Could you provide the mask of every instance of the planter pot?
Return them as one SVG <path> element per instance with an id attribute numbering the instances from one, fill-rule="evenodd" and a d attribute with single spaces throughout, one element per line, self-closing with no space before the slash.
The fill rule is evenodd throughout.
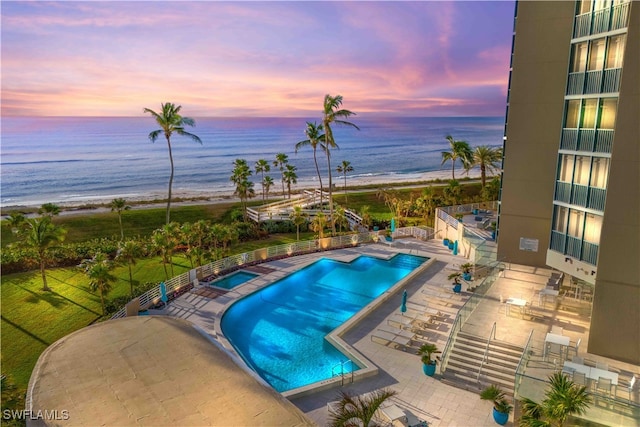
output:
<path id="1" fill-rule="evenodd" d="M 425 375 L 429 376 L 433 376 L 435 373 L 436 364 L 434 363 L 430 364 L 423 364 L 423 371 Z"/>
<path id="2" fill-rule="evenodd" d="M 453 292 L 456 293 L 460 293 L 461 291 L 461 284 L 457 283 L 458 284 L 454 284 L 453 288 Z"/>
<path id="3" fill-rule="evenodd" d="M 453 250 L 454 246 L 454 242 L 453 241 L 449 241 L 448 244 L 448 248 L 451 250 Z"/>
<path id="4" fill-rule="evenodd" d="M 445 238 L 443 241 L 443 245 L 448 247 L 449 245 L 449 239 Z"/>
<path id="5" fill-rule="evenodd" d="M 474 214 L 472 215 L 478 215 L 478 209 L 473 209 L 472 213 Z"/>
<path id="6" fill-rule="evenodd" d="M 492 231 L 492 240 L 495 240 L 496 234 L 496 232 L 494 231 Z"/>
<path id="7" fill-rule="evenodd" d="M 500 412 L 493 408 L 493 417 L 495 422 L 500 425 L 504 425 L 508 422 L 509 414 Z"/>
<path id="8" fill-rule="evenodd" d="M 463 273 L 463 279 L 467 281 L 470 281 L 472 276 L 471 277 L 471 273 Z"/>

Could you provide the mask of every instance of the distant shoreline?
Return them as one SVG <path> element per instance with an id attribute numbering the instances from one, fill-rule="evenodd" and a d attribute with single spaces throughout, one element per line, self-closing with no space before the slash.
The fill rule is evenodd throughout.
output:
<path id="1" fill-rule="evenodd" d="M 442 170 L 412 174 L 400 174 L 395 178 L 374 176 L 364 177 L 360 176 L 353 178 L 347 177 L 347 191 L 371 190 L 382 187 L 400 187 L 425 186 L 438 183 L 445 185 L 451 178 L 451 170 Z M 238 202 L 240 199 L 233 195 L 233 190 L 213 191 L 209 192 L 195 191 L 174 190 L 172 196 L 172 206 L 197 205 Z M 109 198 L 95 198 L 83 200 L 60 202 L 51 201 L 46 203 L 54 203 L 60 207 L 62 215 L 67 215 L 94 212 L 105 212 L 110 211 L 109 205 L 112 200 L 121 196 L 116 196 Z M 122 196 L 133 209 L 145 209 L 161 207 L 166 204 L 166 193 L 149 192 L 147 194 L 129 198 Z M 0 207 L 0 213 L 3 217 L 13 212 L 33 212 L 44 203 L 26 204 L 4 206 Z M 292 190 L 292 195 L 297 194 L 306 189 L 318 188 L 316 183 L 312 181 L 300 181 Z M 479 175 L 471 173 L 467 176 L 461 169 L 456 178 L 464 182 L 479 179 Z M 344 188 L 344 180 L 339 177 L 333 177 L 334 193 L 341 193 Z M 269 194 L 270 199 L 281 198 L 283 193 L 277 189 Z M 255 199 L 259 199 L 262 193 L 260 185 L 255 185 Z"/>

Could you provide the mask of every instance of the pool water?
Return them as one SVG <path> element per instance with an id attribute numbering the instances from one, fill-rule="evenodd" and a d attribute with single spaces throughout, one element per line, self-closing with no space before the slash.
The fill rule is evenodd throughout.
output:
<path id="1" fill-rule="evenodd" d="M 239 271 L 227 276 L 209 283 L 208 285 L 229 290 L 234 288 L 260 275 L 243 271 Z"/>
<path id="2" fill-rule="evenodd" d="M 267 286 L 239 300 L 226 311 L 221 322 L 222 331 L 246 363 L 279 392 L 287 391 L 331 378 L 342 363 L 346 372 L 359 369 L 356 364 L 346 363 L 347 357 L 330 344 L 324 337 L 427 260 L 427 258 L 403 254 L 399 254 L 388 260 L 367 256 L 359 257 L 350 263 L 346 263 L 324 258 Z"/>

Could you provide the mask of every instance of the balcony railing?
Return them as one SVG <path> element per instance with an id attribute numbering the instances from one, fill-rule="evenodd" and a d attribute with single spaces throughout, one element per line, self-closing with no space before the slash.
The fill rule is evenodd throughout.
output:
<path id="1" fill-rule="evenodd" d="M 594 187 L 589 187 L 589 191 L 588 208 L 598 210 L 604 212 L 605 207 L 606 193 L 606 189 Z"/>
<path id="2" fill-rule="evenodd" d="M 583 37 L 589 35 L 591 30 L 591 13 L 587 13 L 576 16 L 575 21 L 573 38 L 577 38 Z"/>
<path id="3" fill-rule="evenodd" d="M 578 206 L 585 207 L 587 206 L 588 187 L 583 185 L 574 184 L 572 190 L 571 199 L 571 203 Z"/>
<path id="4" fill-rule="evenodd" d="M 615 6 L 597 10 L 592 13 L 587 13 L 575 16 L 573 38 L 579 38 L 591 35 L 620 29 L 628 26 L 629 8 L 630 1 Z"/>
<path id="5" fill-rule="evenodd" d="M 601 93 L 602 89 L 602 85 L 603 71 L 601 70 L 595 70 L 591 71 L 586 71 L 584 93 L 587 94 Z"/>
<path id="6" fill-rule="evenodd" d="M 591 34 L 595 34 L 605 32 L 609 30 L 610 18 L 611 10 L 612 9 L 608 8 L 603 9 L 594 11 L 593 15 L 592 26 Z"/>
<path id="7" fill-rule="evenodd" d="M 575 237 L 570 236 L 566 236 L 566 254 L 578 259 L 581 259 L 581 253 L 582 241 Z"/>
<path id="8" fill-rule="evenodd" d="M 550 249 L 563 254 L 565 253 L 565 245 L 566 235 L 560 232 L 556 231 L 552 231 L 550 245 Z"/>
<path id="9" fill-rule="evenodd" d="M 595 139 L 595 129 L 579 129 L 578 147 L 578 151 L 592 152 L 594 147 Z"/>
<path id="10" fill-rule="evenodd" d="M 599 245 L 591 243 L 585 241 L 583 242 L 582 255 L 581 260 L 595 266 L 597 265 L 597 261 Z"/>
<path id="11" fill-rule="evenodd" d="M 603 73 L 603 80 L 601 93 L 606 93 L 619 92 L 620 79 L 622 68 L 613 68 L 611 69 L 605 69 Z"/>
<path id="12" fill-rule="evenodd" d="M 613 129 L 597 129 L 596 132 L 596 139 L 595 143 L 594 152 L 599 153 L 612 153 L 612 148 L 614 133 Z"/>
<path id="13" fill-rule="evenodd" d="M 615 30 L 627 27 L 628 25 L 629 8 L 630 2 L 626 2 L 621 4 L 620 4 L 613 7 L 612 12 L 611 25 L 610 29 Z"/>
<path id="14" fill-rule="evenodd" d="M 570 203 L 571 199 L 571 183 L 564 182 L 560 181 L 556 181 L 556 189 L 555 200 L 561 202 Z"/>
<path id="15" fill-rule="evenodd" d="M 562 136 L 560 148 L 565 150 L 569 150 L 573 151 L 577 150 L 578 134 L 578 129 L 572 128 L 564 128 L 562 132 Z"/>
<path id="16" fill-rule="evenodd" d="M 585 72 L 575 72 L 569 74 L 568 78 L 567 89 L 567 95 L 574 95 L 583 94 L 584 88 Z"/>

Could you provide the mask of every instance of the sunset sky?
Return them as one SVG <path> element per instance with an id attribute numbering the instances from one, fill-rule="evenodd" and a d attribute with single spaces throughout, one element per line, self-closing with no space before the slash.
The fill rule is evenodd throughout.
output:
<path id="1" fill-rule="evenodd" d="M 144 107 L 159 109 L 161 101 L 183 105 L 183 113 L 192 117 L 219 116 L 318 116 L 325 93 L 344 96 L 344 107 L 361 114 L 416 116 L 504 116 L 513 23 L 514 1 L 462 1 L 374 2 L 352 1 L 226 2 L 204 1 L 71 1 L 51 2 L 1 1 L 2 94 L 2 115 L 105 116 L 139 116 Z"/>

